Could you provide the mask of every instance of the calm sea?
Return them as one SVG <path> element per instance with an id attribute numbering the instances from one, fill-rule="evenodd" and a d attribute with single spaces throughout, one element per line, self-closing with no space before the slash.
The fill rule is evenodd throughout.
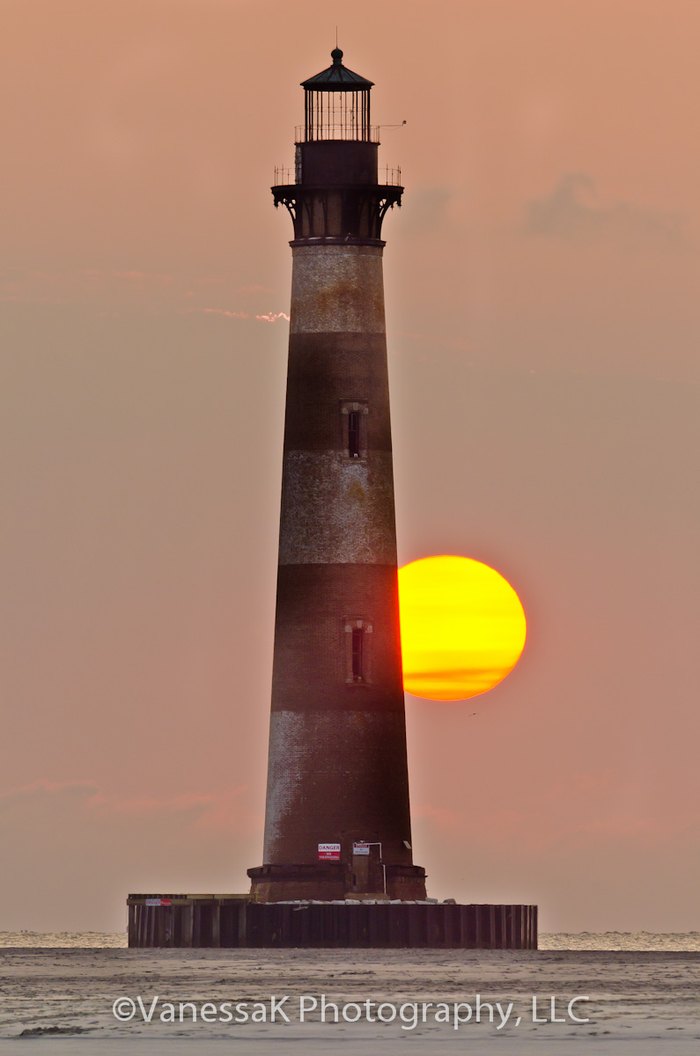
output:
<path id="1" fill-rule="evenodd" d="M 700 1051 L 700 934 L 609 933 L 543 934 L 540 951 L 431 950 L 197 949 L 128 950 L 124 934 L 0 932 L 0 1056 L 159 1056 L 291 1056 L 485 1056 L 659 1056 L 696 1056 Z M 289 1016 L 277 1016 L 275 1002 L 282 1001 Z M 232 1019 L 231 1008 L 248 1010 L 238 1018 Z M 310 1017 L 301 1013 L 312 1004 Z"/>
<path id="2" fill-rule="evenodd" d="M 543 933 L 539 937 L 539 949 L 545 951 L 615 951 L 700 952 L 700 931 L 680 933 L 632 932 L 614 932 Z M 118 949 L 127 947 L 126 933 L 80 932 L 38 932 L 22 930 L 0 932 L 0 948 L 24 948 L 47 949 L 65 948 L 88 949 Z"/>

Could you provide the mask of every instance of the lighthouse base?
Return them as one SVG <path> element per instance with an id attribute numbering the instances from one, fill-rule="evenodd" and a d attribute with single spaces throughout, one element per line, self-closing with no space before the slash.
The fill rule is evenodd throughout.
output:
<path id="1" fill-rule="evenodd" d="M 463 905 L 437 902 L 299 901 L 266 903 L 254 902 L 246 895 L 155 895 L 133 894 L 128 897 L 128 941 L 131 948 L 305 948 L 404 948 L 537 949 L 537 905 Z"/>
<path id="2" fill-rule="evenodd" d="M 249 869 L 247 874 L 251 879 L 251 901 L 267 903 L 303 900 L 320 901 L 377 899 L 411 901 L 426 900 L 425 870 L 420 866 L 391 864 L 377 866 L 372 870 L 351 872 L 343 862 L 319 862 L 314 864 L 294 865 L 265 865 Z"/>

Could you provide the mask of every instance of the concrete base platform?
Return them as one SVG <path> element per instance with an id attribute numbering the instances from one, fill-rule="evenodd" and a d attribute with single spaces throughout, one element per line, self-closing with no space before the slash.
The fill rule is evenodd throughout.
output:
<path id="1" fill-rule="evenodd" d="M 374 861 L 369 856 L 354 858 L 350 869 L 347 862 L 320 862 L 303 865 L 266 865 L 248 869 L 247 873 L 251 880 L 250 899 L 256 902 L 322 901 L 329 902 L 360 898 L 368 891 L 380 892 L 383 888 L 384 894 L 375 894 L 374 898 L 413 902 L 426 900 L 426 874 L 424 868 L 410 864 L 382 864 L 377 857 Z"/>
<path id="2" fill-rule="evenodd" d="M 128 944 L 134 948 L 160 947 L 197 948 L 333 947 L 508 949 L 537 949 L 537 905 L 465 905 L 431 902 L 352 901 L 324 902 L 305 901 L 265 903 L 251 901 L 249 895 L 133 894 L 128 897 Z"/>

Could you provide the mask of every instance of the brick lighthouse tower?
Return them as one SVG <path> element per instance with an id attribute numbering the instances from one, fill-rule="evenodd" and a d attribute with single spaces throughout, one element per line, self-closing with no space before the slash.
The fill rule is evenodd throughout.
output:
<path id="1" fill-rule="evenodd" d="M 369 118 L 372 82 L 343 66 L 343 52 L 335 48 L 331 67 L 304 82 L 305 124 L 297 133 L 295 179 L 272 187 L 275 205 L 284 204 L 294 221 L 293 264 L 272 697 L 263 865 L 248 870 L 255 901 L 385 897 L 408 900 L 425 899 L 425 873 L 412 859 L 397 582 L 397 559 L 382 269 L 382 221 L 388 209 L 401 202 L 402 186 L 378 178 L 378 138 Z"/>
<path id="2" fill-rule="evenodd" d="M 537 905 L 460 904 L 425 899 L 425 872 L 412 859 L 398 601 L 392 457 L 383 294 L 381 226 L 387 210 L 401 201 L 400 179 L 379 183 L 377 135 L 370 123 L 371 82 L 347 69 L 336 47 L 331 67 L 304 82 L 306 122 L 297 136 L 295 182 L 281 178 L 272 189 L 275 205 L 284 204 L 294 221 L 293 267 L 270 738 L 263 864 L 249 870 L 249 894 L 176 894 L 170 886 L 127 896 L 129 947 L 344 947 L 537 949 Z"/>

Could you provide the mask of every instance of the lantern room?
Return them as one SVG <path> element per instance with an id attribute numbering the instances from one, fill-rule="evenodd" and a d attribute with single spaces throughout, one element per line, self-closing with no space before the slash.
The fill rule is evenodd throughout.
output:
<path id="1" fill-rule="evenodd" d="M 376 139 L 370 123 L 370 92 L 374 83 L 342 65 L 343 51 L 336 47 L 331 53 L 332 65 L 320 73 L 302 82 L 305 93 L 305 122 L 302 135 L 297 137 L 298 141 L 309 142 L 334 140 L 371 142 Z"/>

